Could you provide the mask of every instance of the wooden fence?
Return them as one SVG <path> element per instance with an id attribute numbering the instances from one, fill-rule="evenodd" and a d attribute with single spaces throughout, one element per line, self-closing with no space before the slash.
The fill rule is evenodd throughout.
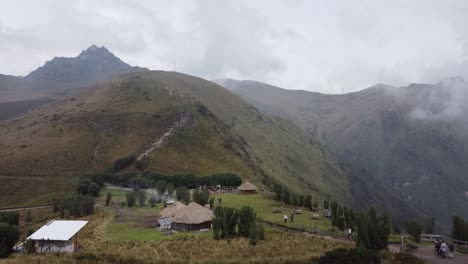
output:
<path id="1" fill-rule="evenodd" d="M 453 238 L 442 235 L 430 234 L 421 234 L 420 236 L 420 240 L 423 241 L 430 242 L 434 242 L 438 239 L 444 240 L 452 243 L 455 245 L 466 247 L 468 247 L 468 241 L 464 241 L 453 239 Z"/>

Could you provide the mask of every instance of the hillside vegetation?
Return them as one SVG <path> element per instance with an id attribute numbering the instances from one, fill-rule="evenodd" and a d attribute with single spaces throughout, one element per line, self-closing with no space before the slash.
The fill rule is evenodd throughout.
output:
<path id="1" fill-rule="evenodd" d="M 468 85 L 462 78 L 453 78 L 434 84 L 414 84 L 400 88 L 383 85 L 378 85 L 358 92 L 340 95 L 330 95 L 303 91 L 287 90 L 254 81 L 224 80 L 220 82 L 263 112 L 273 116 L 289 120 L 306 131 L 309 135 L 322 144 L 350 167 L 354 173 L 365 175 L 370 182 L 378 181 L 388 190 L 430 217 L 435 216 L 446 232 L 453 212 L 467 216 L 468 182 L 466 175 L 468 154 L 468 122 L 465 114 L 468 110 L 466 103 L 468 96 Z"/>
<path id="2" fill-rule="evenodd" d="M 0 163 L 2 189 L 1 206 L 27 203 L 47 194 L 62 189 L 67 182 L 75 180 L 77 176 L 87 172 L 99 172 L 111 167 L 114 161 L 132 154 L 137 156 L 148 152 L 150 170 L 164 174 L 193 173 L 204 175 L 220 172 L 234 172 L 246 179 L 259 183 L 263 179 L 274 180 L 297 192 L 311 192 L 323 197 L 328 194 L 346 204 L 352 203 L 354 196 L 349 192 L 347 172 L 333 157 L 292 126 L 286 127 L 262 114 L 238 97 L 215 84 L 199 78 L 172 72 L 141 72 L 122 75 L 102 84 L 89 88 L 80 93 L 40 107 L 20 117 L 0 123 L 0 154 L 3 158 Z M 160 140 L 158 147 L 150 149 Z"/>

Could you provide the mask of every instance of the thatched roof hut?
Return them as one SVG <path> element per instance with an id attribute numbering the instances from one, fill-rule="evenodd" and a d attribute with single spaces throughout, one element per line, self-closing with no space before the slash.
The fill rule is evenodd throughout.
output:
<path id="1" fill-rule="evenodd" d="M 238 191 L 241 193 L 247 194 L 252 193 L 257 193 L 257 187 L 253 184 L 247 181 L 238 187 Z"/>
<path id="2" fill-rule="evenodd" d="M 170 218 L 174 217 L 175 213 L 180 210 L 186 207 L 187 206 L 180 202 L 176 202 L 173 204 L 169 205 L 160 212 L 160 217 L 157 219 Z"/>
<path id="3" fill-rule="evenodd" d="M 213 211 L 209 209 L 194 202 L 192 202 L 187 206 L 177 211 L 172 219 L 172 228 L 176 230 L 183 231 L 190 231 L 195 230 L 206 229 L 211 228 L 211 223 L 214 216 Z"/>

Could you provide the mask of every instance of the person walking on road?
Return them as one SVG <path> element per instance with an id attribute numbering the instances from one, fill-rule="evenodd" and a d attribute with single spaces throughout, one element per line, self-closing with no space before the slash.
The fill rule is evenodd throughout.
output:
<path id="1" fill-rule="evenodd" d="M 285 213 L 283 219 L 284 217 L 284 223 L 287 223 L 288 217 Z"/>

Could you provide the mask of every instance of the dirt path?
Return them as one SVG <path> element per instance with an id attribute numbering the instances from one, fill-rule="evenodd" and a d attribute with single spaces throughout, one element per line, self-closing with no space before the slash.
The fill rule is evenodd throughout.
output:
<path id="1" fill-rule="evenodd" d="M 445 263 L 458 264 L 467 264 L 468 262 L 468 256 L 467 254 L 463 254 L 455 251 L 454 254 L 454 259 L 442 258 L 439 257 L 435 254 L 433 246 L 421 246 L 412 254 L 415 256 L 429 264 L 441 264 Z"/>
<path id="2" fill-rule="evenodd" d="M 438 257 L 434 251 L 434 246 L 421 245 L 423 246 L 419 246 L 417 250 L 411 253 L 413 255 L 422 260 L 428 264 L 442 264 L 446 263 L 455 264 L 468 264 L 468 254 L 464 254 L 454 251 L 454 259 L 442 258 Z M 390 244 L 389 247 L 390 252 L 398 253 L 400 248 L 399 244 Z"/>
<path id="3" fill-rule="evenodd" d="M 26 207 L 22 207 L 10 208 L 0 209 L 0 212 L 14 212 L 19 211 L 32 210 L 39 209 L 52 208 L 52 205 L 43 205 L 41 206 L 36 206 Z"/>
<path id="4" fill-rule="evenodd" d="M 314 231 L 316 232 L 311 232 L 303 230 L 301 230 L 297 228 L 288 227 L 272 223 L 265 221 L 263 221 L 263 223 L 274 229 L 289 233 L 307 236 L 319 236 L 325 239 L 343 243 L 353 244 L 354 246 L 355 242 L 345 237 L 336 236 L 328 234 L 325 233 L 319 230 Z"/>

